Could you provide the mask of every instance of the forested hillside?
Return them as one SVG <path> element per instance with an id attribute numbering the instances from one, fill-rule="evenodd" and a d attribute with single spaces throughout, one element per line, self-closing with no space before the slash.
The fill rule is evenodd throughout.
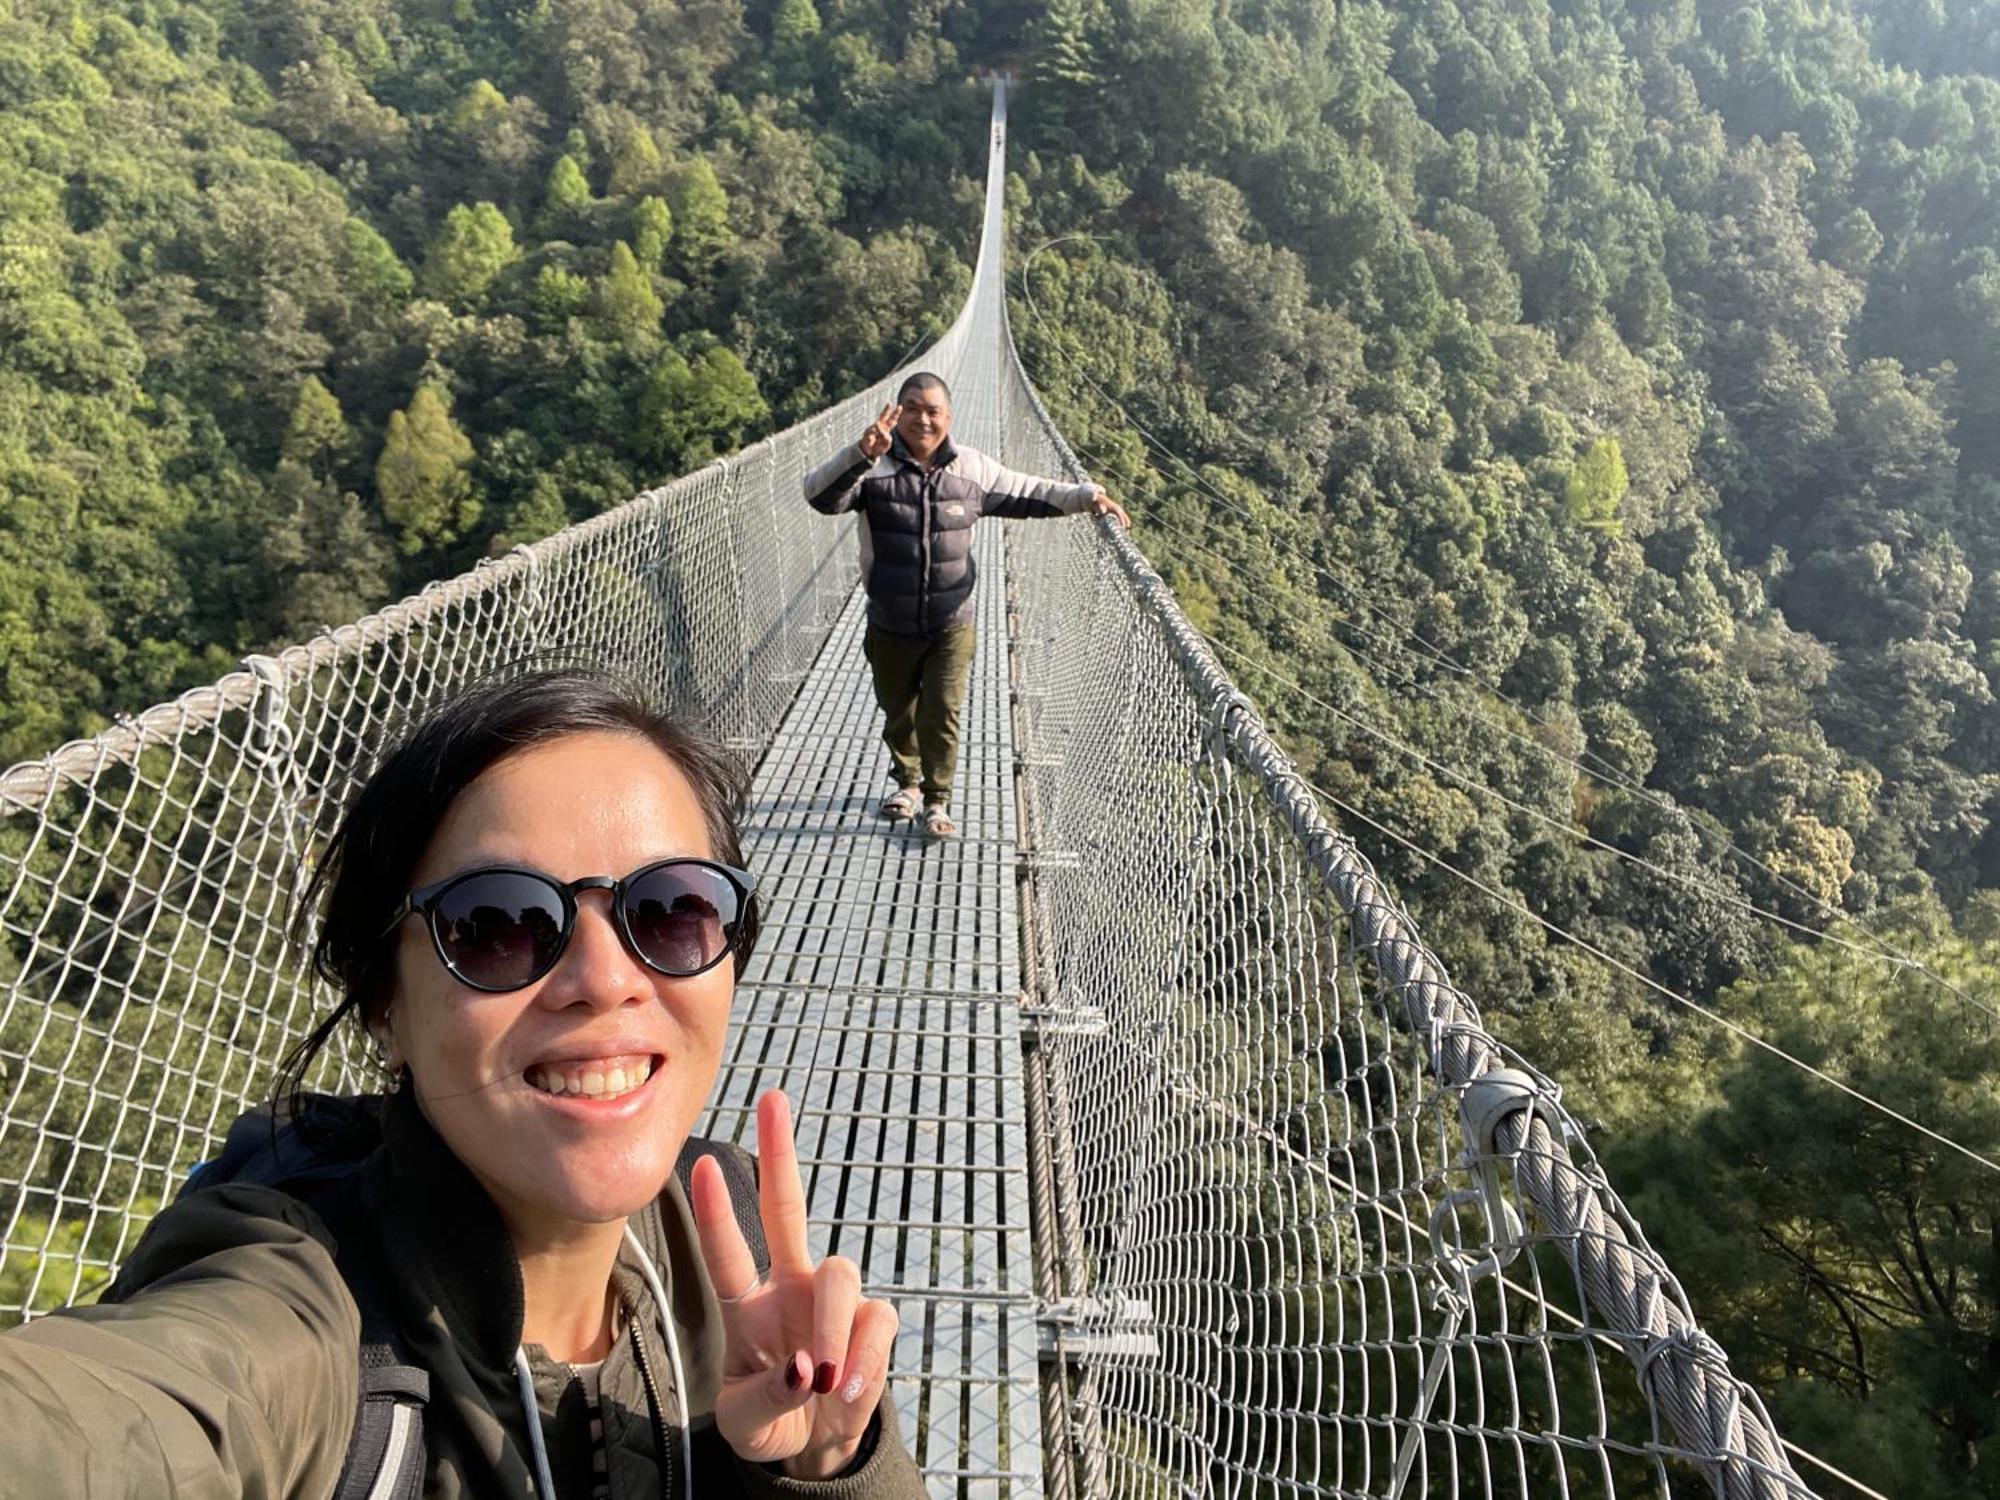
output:
<path id="1" fill-rule="evenodd" d="M 886 370 L 922 334 L 950 321 L 970 277 L 986 104 L 959 50 L 928 23 L 908 39 L 886 5 L 829 34 L 807 0 L 748 15 L 736 0 L 462 5 L 405 0 L 250 0 L 244 4 L 22 1 L 0 26 L 0 762 L 5 764 L 230 667 L 242 652 L 311 633 L 708 460 Z"/>
<path id="2" fill-rule="evenodd" d="M 1131 492 L 1161 569 L 1501 1034 L 1563 1081 L 1643 1223 L 1789 1436 L 1897 1497 L 2000 1493 L 2000 1175 L 1808 1075 L 1803 1062 L 1991 1159 L 2000 1159 L 2000 903 L 2000 705 L 2000 5 L 1427 0 L 1378 6 L 1057 0 L 1028 30 L 1032 87 L 1017 103 L 1019 326 L 1028 365 L 1100 477 Z M 1690 1000 L 1793 1055 L 1780 1060 L 1691 1008 Z"/>
<path id="3" fill-rule="evenodd" d="M 0 26 L 0 765 L 691 468 L 882 373 L 953 314 L 970 275 L 986 105 L 974 69 L 1012 66 L 1016 332 L 1029 368 L 1094 471 L 1132 503 L 1142 544 L 1505 1039 L 1564 1083 L 1619 1185 L 1712 1330 L 1798 1442 L 1901 1498 L 2000 1492 L 2000 1177 L 1695 1014 L 1691 1001 L 1989 1158 L 2000 1159 L 2000 703 L 2000 0 L 1306 2 L 1119 0 L 896 6 L 865 0 L 247 0 L 219 3 L 18 0 Z"/>

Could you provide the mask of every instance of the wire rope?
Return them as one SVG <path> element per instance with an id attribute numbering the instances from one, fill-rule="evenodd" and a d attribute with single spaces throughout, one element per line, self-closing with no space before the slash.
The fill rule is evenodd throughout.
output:
<path id="1" fill-rule="evenodd" d="M 1369 827 L 1497 903 L 1521 915 L 1671 1001 L 1712 1022 L 1748 1044 L 1778 1058 L 1888 1118 L 2000 1175 L 2000 1163 L 1839 1079 L 1714 1010 L 1637 969 L 1580 936 L 1455 866 L 1375 819 L 1307 777 L 1304 783 L 1319 800 Z"/>

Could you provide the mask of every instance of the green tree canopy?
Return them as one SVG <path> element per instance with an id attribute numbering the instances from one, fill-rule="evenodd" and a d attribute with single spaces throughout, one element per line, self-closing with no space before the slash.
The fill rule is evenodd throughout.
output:
<path id="1" fill-rule="evenodd" d="M 664 467 L 679 471 L 695 468 L 739 447 L 745 435 L 768 415 L 754 379 L 733 351 L 716 345 L 689 357 L 677 350 L 669 351 L 655 367 L 639 402 L 639 420 L 649 455 Z"/>
<path id="2" fill-rule="evenodd" d="M 544 223 L 554 229 L 577 223 L 588 212 L 594 200 L 584 170 L 575 157 L 568 153 L 558 157 L 548 175 L 543 198 Z"/>
<path id="3" fill-rule="evenodd" d="M 621 131 L 613 149 L 607 187 L 610 194 L 622 196 L 648 192 L 658 185 L 662 168 L 661 153 L 650 132 L 642 126 L 634 124 Z"/>
<path id="4" fill-rule="evenodd" d="M 282 447 L 282 458 L 308 468 L 324 470 L 347 456 L 353 445 L 353 435 L 346 422 L 338 401 L 316 376 L 308 376 L 300 385 Z"/>
<path id="5" fill-rule="evenodd" d="M 631 242 L 635 256 L 640 265 L 650 271 L 659 269 L 673 233 L 673 221 L 670 209 L 663 199 L 651 196 L 641 197 L 633 211 Z"/>
<path id="6" fill-rule="evenodd" d="M 1629 480 L 1621 448 L 1616 438 L 1607 436 L 1594 441 L 1571 468 L 1563 489 L 1563 502 L 1566 515 L 1574 524 L 1615 533 L 1620 529 L 1619 508 L 1629 488 Z"/>
<path id="7" fill-rule="evenodd" d="M 695 158 L 673 173 L 668 187 L 668 202 L 684 254 L 697 261 L 713 258 L 728 241 L 729 200 L 711 164 L 704 158 Z"/>
<path id="8" fill-rule="evenodd" d="M 458 205 L 451 210 L 427 254 L 424 277 L 426 290 L 438 299 L 460 306 L 474 306 L 482 300 L 496 279 L 513 263 L 518 254 L 511 225 L 495 204 L 483 202 L 473 205 Z"/>
<path id="9" fill-rule="evenodd" d="M 642 350 L 655 338 L 665 306 L 628 245 L 622 240 L 613 246 L 609 269 L 596 286 L 593 299 L 593 313 L 604 337 L 629 348 Z"/>
<path id="10" fill-rule="evenodd" d="M 817 38 L 822 30 L 821 18 L 813 0 L 780 0 L 772 24 L 774 42 L 779 49 L 796 48 Z"/>
<path id="11" fill-rule="evenodd" d="M 436 386 L 427 383 L 416 390 L 407 408 L 391 415 L 374 477 L 384 516 L 396 532 L 401 550 L 410 553 L 447 544 L 464 535 L 480 515 L 480 503 L 474 492 L 470 470 L 475 451 L 469 438 L 455 425 L 446 399 Z"/>

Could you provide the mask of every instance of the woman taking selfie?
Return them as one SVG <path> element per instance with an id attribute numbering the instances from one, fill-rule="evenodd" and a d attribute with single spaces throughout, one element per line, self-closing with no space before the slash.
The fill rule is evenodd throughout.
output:
<path id="1" fill-rule="evenodd" d="M 0 1471 L 19 1495 L 673 1497 L 747 1496 L 920 1497 L 924 1491 L 882 1396 L 897 1320 L 888 1304 L 863 1297 L 851 1262 L 812 1256 L 787 1101 L 771 1092 L 758 1103 L 759 1162 L 688 1138 L 716 1080 L 736 977 L 756 933 L 754 881 L 743 869 L 735 823 L 744 785 L 733 764 L 601 677 L 557 671 L 480 688 L 444 706 L 391 753 L 352 802 L 308 891 L 321 910 L 314 962 L 342 997 L 287 1070 L 295 1081 L 342 1024 L 362 1023 L 393 1081 L 387 1097 L 292 1109 L 240 1122 L 220 1163 L 160 1214 L 99 1305 L 64 1310 L 0 1337 Z"/>

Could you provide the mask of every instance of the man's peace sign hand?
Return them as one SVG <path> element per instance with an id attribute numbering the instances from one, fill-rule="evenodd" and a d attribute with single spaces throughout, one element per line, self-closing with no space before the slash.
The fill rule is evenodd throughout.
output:
<path id="1" fill-rule="evenodd" d="M 859 443 L 862 454 L 871 461 L 879 458 L 890 449 L 895 425 L 901 414 L 901 404 L 889 403 L 876 420 L 865 429 Z"/>
<path id="2" fill-rule="evenodd" d="M 757 1106 L 760 1212 L 770 1253 L 770 1272 L 762 1282 L 736 1219 L 721 1168 L 709 1157 L 697 1162 L 692 1177 L 692 1198 L 703 1258 L 721 1304 L 724 1339 L 722 1381 L 715 1405 L 716 1427 L 740 1458 L 757 1463 L 779 1462 L 792 1478 L 832 1478 L 851 1464 L 880 1400 L 898 1325 L 897 1314 L 888 1302 L 862 1297 L 859 1269 L 843 1256 L 814 1261 L 808 1242 L 806 1208 L 786 1095 L 773 1089 L 762 1096 Z"/>

